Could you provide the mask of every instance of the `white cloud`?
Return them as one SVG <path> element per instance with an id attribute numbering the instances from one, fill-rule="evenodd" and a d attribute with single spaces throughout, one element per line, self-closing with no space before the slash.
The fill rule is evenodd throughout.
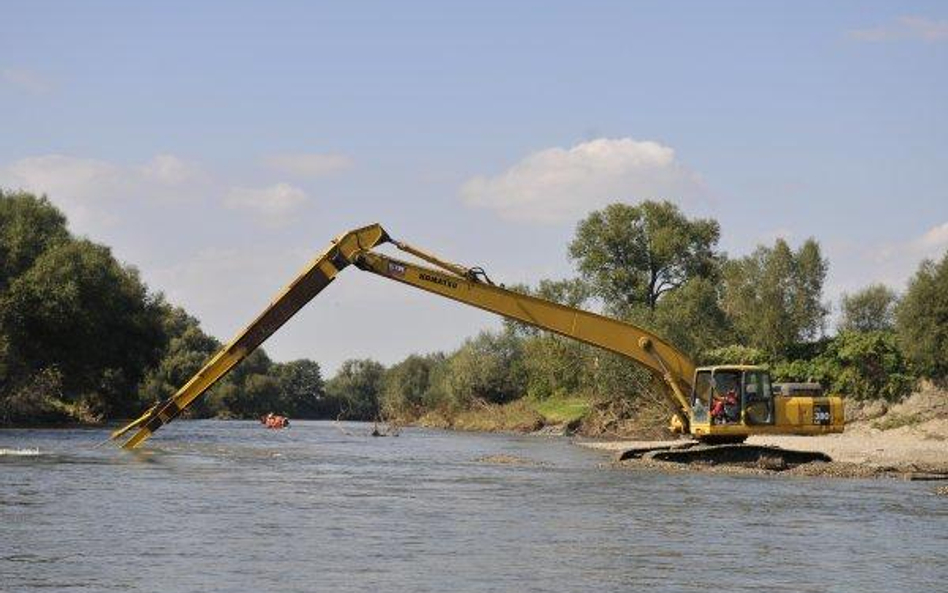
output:
<path id="1" fill-rule="evenodd" d="M 932 228 L 925 233 L 914 242 L 915 247 L 924 253 L 929 257 L 935 257 L 941 252 L 948 248 L 948 221 Z"/>
<path id="2" fill-rule="evenodd" d="M 20 189 L 39 194 L 46 194 L 65 211 L 72 224 L 82 232 L 95 230 L 116 223 L 118 218 L 104 204 L 127 188 L 121 168 L 105 161 L 79 158 L 53 154 L 19 159 L 0 172 L 0 185 L 13 189 Z"/>
<path id="3" fill-rule="evenodd" d="M 198 167 L 172 155 L 160 155 L 142 165 L 121 165 L 102 160 L 52 154 L 20 159 L 0 169 L 0 187 L 25 190 L 38 194 L 45 194 L 64 210 L 71 222 L 79 232 L 96 232 L 119 221 L 118 206 L 135 200 L 162 201 L 198 196 L 202 188 L 199 182 L 186 188 L 180 187 L 187 181 L 198 181 L 203 177 Z"/>
<path id="4" fill-rule="evenodd" d="M 830 269 L 838 286 L 836 292 L 856 290 L 872 282 L 883 282 L 899 292 L 905 288 L 906 283 L 917 270 L 920 262 L 925 259 L 940 259 L 948 250 L 948 221 L 929 229 L 920 235 L 896 242 L 891 242 L 874 247 L 853 244 L 839 245 L 828 254 L 834 266 Z"/>
<path id="5" fill-rule="evenodd" d="M 35 95 L 40 95 L 45 94 L 51 91 L 53 86 L 51 82 L 45 77 L 34 71 L 22 68 L 4 68 L 0 70 L 0 80 L 6 86 Z"/>
<path id="6" fill-rule="evenodd" d="M 172 154 L 161 154 L 156 156 L 140 168 L 142 175 L 148 179 L 164 185 L 180 185 L 190 181 L 193 181 L 203 176 L 200 170 L 196 165 L 187 162 Z"/>
<path id="7" fill-rule="evenodd" d="M 948 20 L 936 20 L 924 17 L 912 16 L 902 16 L 890 23 L 879 27 L 847 31 L 847 37 L 854 40 L 869 42 L 880 42 L 902 40 L 918 40 L 928 42 L 935 42 L 948 40 Z"/>
<path id="8" fill-rule="evenodd" d="M 66 193 L 78 198 L 87 197 L 97 193 L 109 193 L 121 184 L 122 173 L 119 167 L 105 161 L 72 157 L 63 155 L 54 154 L 20 159 L 7 167 L 5 177 L 11 178 L 15 185 L 32 191 L 53 194 Z"/>
<path id="9" fill-rule="evenodd" d="M 634 201 L 665 198 L 689 198 L 701 192 L 702 186 L 699 177 L 679 163 L 672 148 L 653 141 L 639 141 L 629 138 L 612 139 L 601 138 L 579 144 L 568 149 L 553 147 L 531 154 L 499 175 L 492 177 L 476 177 L 466 182 L 460 190 L 463 201 L 470 206 L 490 209 L 507 219 L 546 223 L 553 223 L 573 219 L 613 201 Z"/>
<path id="10" fill-rule="evenodd" d="M 320 177 L 343 171 L 350 168 L 353 164 L 351 158 L 342 154 L 328 153 L 297 153 L 293 154 L 284 154 L 272 155 L 264 159 L 264 165 L 285 174 L 303 177 Z"/>
<path id="11" fill-rule="evenodd" d="M 264 217 L 265 221 L 272 225 L 278 225 L 287 222 L 291 213 L 308 200 L 306 193 L 301 189 L 286 183 L 280 183 L 266 188 L 232 188 L 225 199 L 225 204 L 229 207 L 248 210 Z"/>

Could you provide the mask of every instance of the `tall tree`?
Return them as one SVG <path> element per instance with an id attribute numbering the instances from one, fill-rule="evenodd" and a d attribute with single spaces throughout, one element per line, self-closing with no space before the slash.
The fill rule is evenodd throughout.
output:
<path id="1" fill-rule="evenodd" d="M 379 404 L 385 368 L 382 364 L 370 359 L 353 360 L 345 361 L 335 375 L 326 383 L 326 393 L 337 409 L 337 416 L 353 420 L 372 420 L 377 418 L 380 410 Z"/>
<path id="2" fill-rule="evenodd" d="M 720 232 L 718 222 L 708 219 L 687 219 L 672 202 L 646 201 L 634 206 L 620 203 L 611 204 L 602 210 L 593 212 L 578 225 L 575 236 L 569 247 L 569 255 L 574 260 L 581 275 L 610 308 L 620 311 L 637 304 L 643 304 L 653 311 L 661 297 L 679 287 L 692 277 L 713 277 L 719 263 L 719 255 L 715 252 Z"/>
<path id="3" fill-rule="evenodd" d="M 70 239 L 67 229 L 65 216 L 45 198 L 22 192 L 5 192 L 0 189 L 0 295 L 4 292 L 12 281 L 30 268 L 38 257 L 50 247 L 64 242 Z"/>
<path id="4" fill-rule="evenodd" d="M 317 418 L 330 416 L 324 410 L 326 406 L 326 399 L 325 386 L 319 364 L 311 360 L 305 359 L 300 359 L 285 363 L 274 365 L 273 372 L 279 382 L 280 390 L 280 408 L 284 413 L 301 418 Z"/>
<path id="5" fill-rule="evenodd" d="M 897 328 L 900 344 L 907 357 L 924 376 L 936 379 L 948 379 L 948 251 L 938 263 L 928 260 L 923 262 L 909 284 L 908 289 L 897 309 Z"/>
<path id="6" fill-rule="evenodd" d="M 697 360 L 701 360 L 705 352 L 731 344 L 734 338 L 734 332 L 729 319 L 721 308 L 718 290 L 713 282 L 704 278 L 693 278 L 662 300 L 646 325 Z"/>
<path id="7" fill-rule="evenodd" d="M 423 356 L 412 354 L 401 362 L 390 367 L 385 373 L 382 394 L 382 409 L 387 417 L 408 415 L 413 416 L 424 407 L 425 396 L 429 389 L 431 371 L 433 366 L 442 360 L 440 356 Z"/>
<path id="8" fill-rule="evenodd" d="M 8 359 L 13 361 L 11 372 L 25 377 L 53 366 L 61 371 L 63 392 L 74 401 L 80 399 L 97 414 L 106 416 L 133 412 L 137 401 L 127 396 L 134 392 L 146 369 L 157 362 L 166 343 L 161 324 L 161 308 L 155 298 L 149 295 L 135 270 L 121 266 L 112 256 L 108 248 L 82 239 L 54 245 L 42 253 L 28 270 L 14 280 L 0 302 L 0 329 L 5 337 Z"/>
<path id="9" fill-rule="evenodd" d="M 464 407 L 478 400 L 494 403 L 502 403 L 521 397 L 525 390 L 525 375 L 523 367 L 523 343 L 514 333 L 507 331 L 494 333 L 484 331 L 474 338 L 468 339 L 447 361 L 448 373 L 445 379 L 445 390 L 454 406 Z"/>
<path id="10" fill-rule="evenodd" d="M 856 332 L 886 331 L 894 329 L 895 311 L 897 300 L 895 292 L 883 284 L 873 284 L 851 295 L 843 294 L 841 298 L 841 316 L 837 329 L 841 332 Z"/>
<path id="11" fill-rule="evenodd" d="M 723 309 L 735 327 L 743 344 L 759 348 L 774 356 L 784 356 L 793 343 L 815 339 L 822 332 L 827 311 L 821 300 L 823 284 L 828 267 L 827 261 L 822 257 L 818 243 L 810 238 L 795 254 L 784 240 L 778 239 L 773 247 L 759 247 L 749 256 L 728 262 L 724 269 Z"/>

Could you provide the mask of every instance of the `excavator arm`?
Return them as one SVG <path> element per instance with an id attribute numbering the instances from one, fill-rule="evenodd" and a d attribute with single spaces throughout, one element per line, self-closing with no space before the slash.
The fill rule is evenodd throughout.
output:
<path id="1" fill-rule="evenodd" d="M 137 447 L 162 425 L 171 421 L 262 343 L 335 278 L 340 271 L 350 264 L 374 274 L 623 355 L 647 367 L 666 384 L 670 406 L 687 430 L 690 408 L 688 397 L 695 367 L 688 357 L 654 334 L 636 326 L 600 315 L 510 290 L 491 282 L 480 268 L 469 268 L 445 261 L 427 252 L 391 239 L 380 225 L 375 224 L 340 235 L 295 278 L 256 319 L 223 348 L 174 395 L 150 408 L 139 418 L 111 435 L 114 440 L 133 430 L 137 430 L 122 446 L 129 449 Z M 382 243 L 388 243 L 436 267 L 430 267 L 394 258 L 372 250 Z"/>

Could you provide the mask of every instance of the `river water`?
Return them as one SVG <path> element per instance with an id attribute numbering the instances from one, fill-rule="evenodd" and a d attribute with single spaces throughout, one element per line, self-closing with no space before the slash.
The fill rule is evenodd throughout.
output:
<path id="1" fill-rule="evenodd" d="M 269 431 L 251 422 L 180 421 L 162 429 L 140 452 L 124 452 L 109 445 L 94 448 L 106 434 L 100 430 L 0 430 L 0 591 L 160 591 L 164 592 L 361 591 L 593 591 L 879 591 L 948 591 L 948 499 L 935 496 L 931 484 L 886 480 L 875 481 L 664 473 L 611 468 L 603 455 L 570 444 L 566 439 L 408 429 L 396 438 L 371 438 L 367 425 L 297 422 L 287 431 Z M 529 459 L 530 464 L 498 464 L 480 460 L 495 454 Z"/>

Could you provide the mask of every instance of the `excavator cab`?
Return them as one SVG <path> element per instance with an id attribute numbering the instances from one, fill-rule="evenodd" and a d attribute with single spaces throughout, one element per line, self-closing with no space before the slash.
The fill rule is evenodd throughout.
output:
<path id="1" fill-rule="evenodd" d="M 806 435 L 842 432 L 844 423 L 842 399 L 837 396 L 831 397 L 825 396 L 818 384 L 807 384 L 808 390 L 794 389 L 795 384 L 772 385 L 769 372 L 765 367 L 745 365 L 697 367 L 691 395 L 690 432 L 700 440 L 723 442 L 741 440 L 752 434 L 791 434 Z"/>

